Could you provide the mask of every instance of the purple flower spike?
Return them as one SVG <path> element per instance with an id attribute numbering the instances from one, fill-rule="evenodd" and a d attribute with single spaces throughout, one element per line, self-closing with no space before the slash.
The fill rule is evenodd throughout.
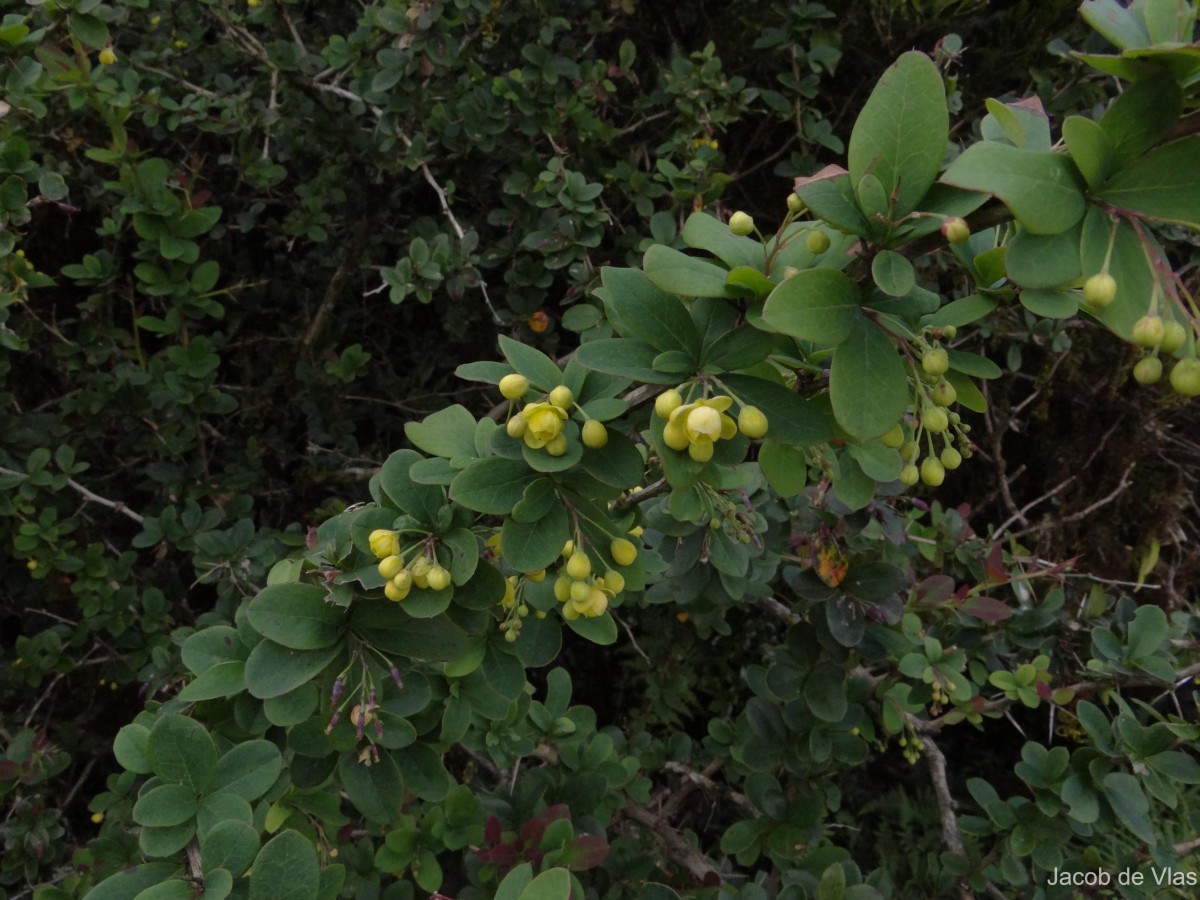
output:
<path id="1" fill-rule="evenodd" d="M 390 673 L 399 690 L 403 690 L 404 684 L 397 667 L 393 666 L 390 670 Z"/>
<path id="2" fill-rule="evenodd" d="M 335 712 L 331 718 L 325 729 L 325 734 L 329 735 L 339 721 L 340 715 L 339 713 Z"/>
<path id="3" fill-rule="evenodd" d="M 343 693 L 344 687 L 344 683 L 343 679 L 339 677 L 335 681 L 332 688 L 331 697 L 331 706 L 336 706 Z"/>
<path id="4" fill-rule="evenodd" d="M 367 709 L 369 710 L 373 709 L 377 707 L 376 693 L 376 689 L 371 689 L 369 693 L 369 697 Z"/>
<path id="5" fill-rule="evenodd" d="M 374 721 L 375 730 L 376 738 L 381 740 L 383 736 L 383 724 L 381 719 L 377 717 Z"/>

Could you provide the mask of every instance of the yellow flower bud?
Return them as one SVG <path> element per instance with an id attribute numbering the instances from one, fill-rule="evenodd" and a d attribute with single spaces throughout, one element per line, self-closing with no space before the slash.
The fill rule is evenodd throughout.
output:
<path id="1" fill-rule="evenodd" d="M 591 562 L 587 554 L 582 551 L 576 550 L 570 557 L 566 565 L 566 571 L 569 576 L 577 581 L 587 578 L 591 571 Z"/>
<path id="2" fill-rule="evenodd" d="M 500 381 L 498 386 L 501 393 L 506 399 L 513 401 L 522 399 L 528 391 L 530 386 L 528 379 L 517 373 L 512 373 L 503 377 Z"/>
<path id="3" fill-rule="evenodd" d="M 443 567 L 439 565 L 433 565 L 429 571 L 427 578 L 429 588 L 433 590 L 442 590 L 450 586 L 452 578 L 449 572 Z"/>
<path id="4" fill-rule="evenodd" d="M 384 529 L 375 529 L 368 537 L 368 542 L 372 553 L 379 559 L 399 555 L 400 551 L 399 535 L 396 531 Z"/>
<path id="5" fill-rule="evenodd" d="M 625 579 L 618 570 L 609 570 L 604 577 L 604 589 L 614 595 L 618 594 L 625 588 Z"/>
<path id="6" fill-rule="evenodd" d="M 608 441 L 608 434 L 604 425 L 599 421 L 592 419 L 585 423 L 582 430 L 582 440 L 585 445 L 592 449 L 599 449 L 605 446 Z"/>
<path id="7" fill-rule="evenodd" d="M 751 216 L 742 211 L 737 211 L 730 217 L 728 225 L 731 233 L 738 236 L 746 236 L 752 233 L 754 229 L 754 222 Z"/>
<path id="8" fill-rule="evenodd" d="M 574 396 L 572 391 L 566 385 L 560 385 L 551 390 L 548 400 L 551 405 L 560 409 L 565 410 L 570 409 L 574 401 Z"/>
<path id="9" fill-rule="evenodd" d="M 671 413 L 682 405 L 683 399 L 679 391 L 674 389 L 670 389 L 659 394 L 655 401 L 655 412 L 658 417 L 665 420 L 670 418 Z"/>
<path id="10" fill-rule="evenodd" d="M 398 573 L 404 569 L 404 563 L 403 558 L 397 555 L 385 557 L 378 565 L 378 571 L 381 577 L 389 580 L 395 577 Z"/>
<path id="11" fill-rule="evenodd" d="M 393 602 L 399 602 L 405 599 L 410 593 L 411 587 L 402 588 L 398 587 L 393 580 L 388 582 L 384 586 L 384 592 L 386 597 Z"/>
<path id="12" fill-rule="evenodd" d="M 629 540 L 622 538 L 612 540 L 610 547 L 610 554 L 615 562 L 619 565 L 624 566 L 628 566 L 633 564 L 637 557 L 637 550 L 634 544 Z"/>
<path id="13" fill-rule="evenodd" d="M 546 444 L 545 449 L 550 456 L 557 457 L 562 456 L 568 451 L 568 441 L 564 435 L 559 434 Z"/>
<path id="14" fill-rule="evenodd" d="M 117 62 L 117 57 L 114 51 L 111 47 L 105 47 L 100 52 L 98 56 L 98 62 L 102 65 L 111 65 Z"/>
<path id="15" fill-rule="evenodd" d="M 741 409 L 737 422 L 738 428 L 746 437 L 757 440 L 762 438 L 768 431 L 768 418 L 756 407 L 748 406 Z"/>

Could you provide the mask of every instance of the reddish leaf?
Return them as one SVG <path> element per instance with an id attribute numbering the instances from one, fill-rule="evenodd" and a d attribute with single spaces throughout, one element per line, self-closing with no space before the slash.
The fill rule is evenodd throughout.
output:
<path id="1" fill-rule="evenodd" d="M 837 587 L 845 578 L 849 568 L 848 560 L 835 543 L 820 543 L 816 556 L 815 571 L 820 580 L 829 587 Z"/>
<path id="2" fill-rule="evenodd" d="M 1003 602 L 994 598 L 981 596 L 975 596 L 963 600 L 960 607 L 963 612 L 990 623 L 996 623 L 1004 620 L 1012 616 L 1013 610 Z"/>
<path id="3" fill-rule="evenodd" d="M 609 851 L 609 846 L 605 840 L 598 836 L 584 834 L 577 837 L 567 848 L 568 854 L 564 854 L 564 861 L 572 871 L 581 871 L 597 867 L 605 861 Z"/>
<path id="4" fill-rule="evenodd" d="M 502 824 L 497 816 L 492 815 L 488 817 L 485 826 L 485 841 L 490 845 L 495 845 L 501 842 L 502 828 Z"/>
<path id="5" fill-rule="evenodd" d="M 1007 584 L 1010 578 L 1003 565 L 1003 552 L 1000 545 L 996 544 L 991 548 L 985 561 L 985 575 L 987 583 L 996 584 Z"/>
<path id="6" fill-rule="evenodd" d="M 1035 685 L 1036 692 L 1042 700 L 1048 701 L 1051 699 L 1053 692 L 1049 685 L 1044 682 L 1038 681 Z"/>
<path id="7" fill-rule="evenodd" d="M 954 579 L 949 576 L 941 574 L 928 576 L 917 587 L 916 595 L 918 603 L 928 606 L 935 606 L 940 605 L 954 595 L 955 586 Z"/>

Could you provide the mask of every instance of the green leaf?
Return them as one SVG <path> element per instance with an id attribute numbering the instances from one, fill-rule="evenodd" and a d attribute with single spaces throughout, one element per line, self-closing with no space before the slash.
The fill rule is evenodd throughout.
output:
<path id="1" fill-rule="evenodd" d="M 1141 660 L 1157 652 L 1167 639 L 1170 628 L 1166 615 L 1160 607 L 1147 605 L 1138 608 L 1128 629 L 1128 658 L 1132 660 Z"/>
<path id="2" fill-rule="evenodd" d="M 389 823 L 401 814 L 404 803 L 404 784 L 398 767 L 391 751 L 382 750 L 379 761 L 367 766 L 357 760 L 357 752 L 351 751 L 342 755 L 338 765 L 338 776 L 347 795 L 351 802 L 368 821 L 379 823 Z"/>
<path id="3" fill-rule="evenodd" d="M 160 857 L 173 856 L 181 851 L 192 839 L 195 833 L 195 823 L 190 820 L 178 825 L 165 827 L 143 827 L 138 836 L 139 847 L 145 856 Z"/>
<path id="4" fill-rule="evenodd" d="M 764 297 L 774 289 L 775 284 L 758 269 L 750 266 L 740 266 L 730 271 L 726 279 L 727 286 L 745 293 L 749 296 L 760 298 Z M 778 260 L 773 264 L 778 266 Z"/>
<path id="5" fill-rule="evenodd" d="M 689 297 L 732 297 L 726 285 L 727 270 L 711 262 L 684 254 L 680 251 L 656 243 L 648 249 L 643 258 L 643 269 L 648 279 L 658 288 L 668 293 Z"/>
<path id="6" fill-rule="evenodd" d="M 253 813 L 248 802 L 240 796 L 226 792 L 214 793 L 210 792 L 201 800 L 197 816 L 197 829 L 201 839 L 219 823 L 229 820 L 234 820 L 250 825 L 253 821 Z"/>
<path id="7" fill-rule="evenodd" d="M 1157 838 L 1148 815 L 1149 803 L 1137 778 L 1125 772 L 1114 772 L 1106 775 L 1103 781 L 1104 794 L 1120 822 L 1133 834 L 1150 844 L 1156 843 Z"/>
<path id="8" fill-rule="evenodd" d="M 1049 318 L 1065 319 L 1074 316 L 1079 310 L 1078 295 L 1072 292 L 1059 291 L 1026 290 L 1021 292 L 1019 299 L 1022 306 L 1034 314 Z"/>
<path id="9" fill-rule="evenodd" d="M 949 130 L 949 122 L 944 83 L 936 67 L 928 57 L 918 52 L 909 52 L 901 56 L 881 77 L 855 123 L 848 149 L 848 166 L 852 183 L 857 184 L 869 172 L 880 180 L 888 196 L 895 198 L 893 214 L 897 218 L 913 211 L 935 180 L 945 153 Z"/>
<path id="10" fill-rule="evenodd" d="M 972 294 L 947 304 L 936 312 L 922 318 L 921 323 L 933 327 L 943 327 L 950 326 L 961 327 L 975 322 L 989 315 L 996 307 L 996 301 L 978 294 Z"/>
<path id="11" fill-rule="evenodd" d="M 617 625 L 609 611 L 602 615 L 593 618 L 581 617 L 567 622 L 571 630 L 593 643 L 602 646 L 607 646 L 616 642 L 618 636 Z"/>
<path id="12" fill-rule="evenodd" d="M 762 317 L 773 328 L 782 333 L 824 346 L 836 346 L 846 339 L 862 318 L 858 287 L 849 277 L 840 271 L 820 268 L 801 271 L 779 285 L 765 301 Z"/>
<path id="13" fill-rule="evenodd" d="M 741 400 L 760 409 L 768 418 L 768 437 L 776 442 L 798 446 L 814 446 L 829 441 L 833 436 L 831 424 L 821 405 L 796 393 L 780 384 L 749 375 L 728 374 L 721 376 L 721 382 Z"/>
<path id="14" fill-rule="evenodd" d="M 748 237 L 733 234 L 727 225 L 708 213 L 694 212 L 689 216 L 680 235 L 689 247 L 706 251 L 722 260 L 729 268 L 748 267 L 757 268 L 763 264 L 764 252 L 762 244 Z"/>
<path id="15" fill-rule="evenodd" d="M 489 514 L 508 514 L 521 499 L 528 485 L 539 477 L 522 460 L 513 460 L 500 457 L 488 457 L 471 464 L 456 477 L 450 486 L 449 493 L 452 500 L 474 511 Z"/>
<path id="16" fill-rule="evenodd" d="M 197 801 L 196 794 L 190 786 L 182 784 L 163 784 L 148 791 L 138 798 L 132 812 L 134 820 L 139 824 L 145 826 L 164 827 L 182 824 L 192 818 L 197 812 Z"/>
<path id="17" fill-rule="evenodd" d="M 976 354 L 950 349 L 948 354 L 950 369 L 977 377 L 987 379 L 1000 378 L 1002 371 L 999 366 L 985 357 Z"/>
<path id="18" fill-rule="evenodd" d="M 839 862 L 834 862 L 827 867 L 822 874 L 817 887 L 816 900 L 843 900 L 846 896 L 846 878 L 844 869 Z"/>
<path id="19" fill-rule="evenodd" d="M 249 651 L 239 638 L 236 629 L 224 624 L 203 629 L 192 634 L 185 640 L 181 650 L 182 660 L 185 666 L 197 676 L 219 663 L 235 660 L 245 661 Z"/>
<path id="20" fill-rule="evenodd" d="M 241 821 L 231 820 L 218 823 L 200 837 L 200 858 L 204 870 L 225 869 L 239 878 L 254 862 L 260 848 L 260 840 L 258 831 L 250 825 Z"/>
<path id="21" fill-rule="evenodd" d="M 391 453 L 378 475 L 381 488 L 399 509 L 430 525 L 436 524 L 438 513 L 444 504 L 442 492 L 438 487 L 419 484 L 412 480 L 409 473 L 411 466 L 423 458 L 413 450 L 401 450 Z"/>
<path id="22" fill-rule="evenodd" d="M 181 782 L 187 785 L 197 794 L 203 792 L 212 780 L 217 760 L 216 747 L 207 729 L 197 721 L 181 715 L 169 714 L 159 719 L 150 731 L 147 744 L 147 756 L 154 773 L 165 782 Z"/>
<path id="23" fill-rule="evenodd" d="M 915 274 L 912 264 L 907 258 L 893 251 L 884 250 L 877 253 L 872 263 L 872 276 L 877 287 L 886 294 L 895 297 L 904 297 L 910 293 L 916 285 Z"/>
<path id="24" fill-rule="evenodd" d="M 429 745 L 424 743 L 415 743 L 396 756 L 401 777 L 406 789 L 421 799 L 433 803 L 440 803 L 454 784 L 454 780 L 443 765 L 440 754 Z"/>
<path id="25" fill-rule="evenodd" d="M 794 190 L 804 201 L 813 214 L 843 232 L 860 236 L 871 234 L 871 228 L 863 216 L 854 193 L 850 175 L 839 166 L 829 165 L 812 176 L 796 180 Z"/>
<path id="26" fill-rule="evenodd" d="M 803 692 L 805 703 L 816 718 L 824 722 L 839 723 L 845 715 L 847 708 L 846 680 L 845 671 L 841 666 L 829 662 L 819 663 L 805 681 Z"/>
<path id="27" fill-rule="evenodd" d="M 1143 20 L 1131 9 L 1127 10 L 1114 0 L 1084 0 L 1080 7 L 1080 14 L 1089 25 L 1111 43 L 1123 50 L 1148 46 L 1151 42 Z"/>
<path id="28" fill-rule="evenodd" d="M 475 440 L 476 420 L 465 407 L 455 404 L 432 414 L 420 422 L 409 422 L 405 424 L 405 434 L 417 448 L 432 456 L 450 459 L 463 457 L 470 458 L 475 455 Z"/>
<path id="29" fill-rule="evenodd" d="M 352 629 L 384 653 L 430 661 L 447 661 L 459 658 L 467 650 L 467 634 L 444 614 L 427 619 L 414 619 L 403 610 L 403 604 L 372 603 L 356 604 L 352 614 Z"/>
<path id="30" fill-rule="evenodd" d="M 533 879 L 531 863 L 521 863 L 510 871 L 496 889 L 494 900 L 520 900 L 520 894 Z"/>
<path id="31" fill-rule="evenodd" d="M 1067 230 L 1082 218 L 1086 205 L 1072 162 L 1063 154 L 1025 151 L 1006 145 L 994 143 L 978 143 L 969 148 L 953 162 L 942 177 L 943 182 L 963 188 L 989 193 L 997 197 L 1007 205 L 1023 228 L 1034 234 L 1053 234 Z"/>
<path id="32" fill-rule="evenodd" d="M 101 882 L 84 895 L 84 900 L 131 900 L 144 890 L 179 875 L 182 867 L 176 862 L 159 862 L 145 864 L 132 868 L 124 869 Z"/>
<path id="33" fill-rule="evenodd" d="M 660 290 L 640 269 L 604 267 L 600 272 L 605 289 L 603 297 L 609 316 L 623 336 L 637 338 L 663 351 L 677 350 L 694 359 L 700 348 L 700 336 L 683 302 L 675 295 Z"/>
<path id="34" fill-rule="evenodd" d="M 93 49 L 101 49 L 110 43 L 109 31 L 105 22 L 97 16 L 74 13 L 70 17 L 70 29 L 73 35 L 82 43 Z"/>
<path id="35" fill-rule="evenodd" d="M 599 481 L 610 486 L 624 490 L 631 488 L 641 483 L 645 467 L 645 462 L 639 449 L 625 434 L 610 428 L 608 442 L 601 450 L 585 450 L 582 461 L 584 470 Z"/>
<path id="36" fill-rule="evenodd" d="M 1200 136 L 1192 135 L 1162 146 L 1139 158 L 1112 176 L 1105 187 L 1097 196 L 1099 200 L 1149 218 L 1187 226 L 1200 231 Z"/>
<path id="37" fill-rule="evenodd" d="M 516 522 L 512 517 L 505 520 L 501 533 L 501 542 L 504 560 L 519 571 L 532 572 L 549 566 L 560 554 L 565 543 L 570 537 L 570 524 L 565 507 L 561 502 L 555 502 L 545 516 L 533 523 Z"/>
<path id="38" fill-rule="evenodd" d="M 1048 119 L 1037 96 L 1030 99 L 1007 104 L 991 98 L 985 101 L 989 114 L 981 121 L 981 131 L 985 141 L 1007 141 L 1021 149 L 1041 151 L 1050 151 L 1051 143 Z"/>
<path id="39" fill-rule="evenodd" d="M 772 351 L 772 340 L 769 335 L 749 325 L 743 325 L 726 332 L 704 348 L 701 361 L 706 372 L 716 372 L 751 368 L 766 359 Z"/>
<path id="40" fill-rule="evenodd" d="M 229 661 L 215 665 L 198 676 L 180 691 L 178 698 L 186 702 L 195 702 L 232 696 L 244 690 L 244 675 L 245 663 L 241 661 Z"/>
<path id="41" fill-rule="evenodd" d="M 150 774 L 153 769 L 148 757 L 148 747 L 149 729 L 139 724 L 130 724 L 124 726 L 119 730 L 114 742 L 114 754 L 119 764 L 129 771 L 139 774 Z"/>
<path id="42" fill-rule="evenodd" d="M 302 583 L 283 583 L 266 587 L 248 604 L 247 613 L 250 624 L 263 636 L 285 647 L 298 650 L 314 650 L 329 647 L 338 641 L 345 618 L 345 610 L 328 602 L 329 595 L 325 589 L 317 585 Z"/>
<path id="43" fill-rule="evenodd" d="M 553 868 L 539 875 L 530 882 L 519 895 L 519 900 L 571 900 L 571 877 L 569 871 L 565 868 Z"/>
<path id="44" fill-rule="evenodd" d="M 1116 164 L 1112 140 L 1098 123 L 1081 116 L 1070 116 L 1063 122 L 1062 133 L 1072 159 L 1083 175 L 1090 189 L 1094 190 L 1100 187 L 1112 171 Z"/>
<path id="45" fill-rule="evenodd" d="M 575 358 L 584 366 L 595 371 L 654 384 L 676 384 L 680 381 L 677 375 L 656 371 L 653 363 L 660 353 L 654 346 L 639 340 L 611 338 L 591 341 L 580 346 L 575 353 Z"/>
<path id="46" fill-rule="evenodd" d="M 246 687 L 251 695 L 260 699 L 282 696 L 316 677 L 335 659 L 342 649 L 340 644 L 320 649 L 308 650 L 298 650 L 285 647 L 265 638 L 257 644 L 251 652 L 246 664 L 245 675 Z"/>
<path id="47" fill-rule="evenodd" d="M 908 404 L 907 380 L 903 364 L 893 343 L 879 327 L 862 319 L 844 342 L 835 351 L 830 371 L 830 395 L 834 416 L 840 426 L 855 440 L 866 441 L 879 437 L 896 425 Z"/>
<path id="48" fill-rule="evenodd" d="M 1015 283 L 1024 288 L 1052 288 L 1073 283 L 1081 277 L 1080 245 L 1082 224 L 1054 235 L 1037 235 L 1021 230 L 1008 242 L 1004 260 L 1008 276 Z"/>
<path id="49" fill-rule="evenodd" d="M 310 682 L 302 685 L 284 695 L 263 700 L 263 713 L 271 724 L 284 727 L 295 725 L 307 720 L 315 711 L 319 702 L 317 687 Z"/>
<path id="50" fill-rule="evenodd" d="M 516 372 L 526 377 L 532 385 L 547 392 L 562 383 L 562 373 L 558 366 L 547 356 L 538 350 L 500 334 L 499 343 L 501 351 Z"/>
<path id="51" fill-rule="evenodd" d="M 771 488 L 783 498 L 793 497 L 801 493 L 806 485 L 807 477 L 807 459 L 804 450 L 768 439 L 763 441 L 758 456 L 758 463 Z"/>
<path id="52" fill-rule="evenodd" d="M 278 834 L 262 848 L 254 859 L 249 887 L 249 900 L 317 900 L 317 889 L 320 872 L 320 866 L 315 849 L 310 841 L 298 832 L 290 829 Z"/>
<path id="53" fill-rule="evenodd" d="M 209 787 L 210 793 L 222 792 L 237 795 L 248 801 L 255 801 L 264 794 L 275 782 L 282 768 L 282 758 L 278 747 L 270 741 L 260 739 L 247 741 L 237 744 L 220 757 L 216 765 L 212 782 Z"/>
<path id="54" fill-rule="evenodd" d="M 1166 136 L 1178 121 L 1183 110 L 1183 95 L 1178 82 L 1170 73 L 1161 72 L 1155 75 L 1140 79 L 1120 93 L 1100 119 L 1099 124 L 1111 144 L 1114 166 L 1118 169 L 1134 161 Z"/>

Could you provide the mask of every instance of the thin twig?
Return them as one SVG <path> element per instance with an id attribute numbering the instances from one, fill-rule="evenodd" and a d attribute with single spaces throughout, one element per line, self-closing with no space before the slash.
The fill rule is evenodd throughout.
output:
<path id="1" fill-rule="evenodd" d="M 622 626 L 629 638 L 631 643 L 638 654 L 644 659 L 648 666 L 654 666 L 650 658 L 639 645 L 633 632 L 625 620 L 614 613 L 612 613 L 614 619 Z"/>
<path id="2" fill-rule="evenodd" d="M 653 836 L 659 840 L 667 854 L 676 864 L 685 870 L 701 884 L 711 883 L 712 875 L 720 875 L 698 851 L 694 849 L 681 834 L 653 813 L 630 801 L 622 811 L 624 816 L 649 829 Z"/>
<path id="3" fill-rule="evenodd" d="M 87 500 L 106 507 L 133 520 L 139 524 L 144 524 L 144 517 L 130 509 L 122 503 L 105 498 L 95 493 L 72 479 L 68 479 L 66 484 Z M 0 467 L 0 475 L 7 475 L 28 478 L 27 474 Z"/>
<path id="4" fill-rule="evenodd" d="M 955 811 L 956 804 L 949 790 L 946 758 L 936 743 L 931 737 L 926 736 L 921 738 L 923 746 L 922 751 L 926 757 L 934 790 L 936 795 L 941 818 L 943 842 L 955 856 L 965 857 L 966 853 L 959 831 Z"/>
<path id="5" fill-rule="evenodd" d="M 327 287 L 322 303 L 301 340 L 301 348 L 308 350 L 321 332 L 351 271 L 356 265 L 356 260 L 366 243 L 370 227 L 370 219 L 363 219 L 358 225 L 339 266 Z"/>

